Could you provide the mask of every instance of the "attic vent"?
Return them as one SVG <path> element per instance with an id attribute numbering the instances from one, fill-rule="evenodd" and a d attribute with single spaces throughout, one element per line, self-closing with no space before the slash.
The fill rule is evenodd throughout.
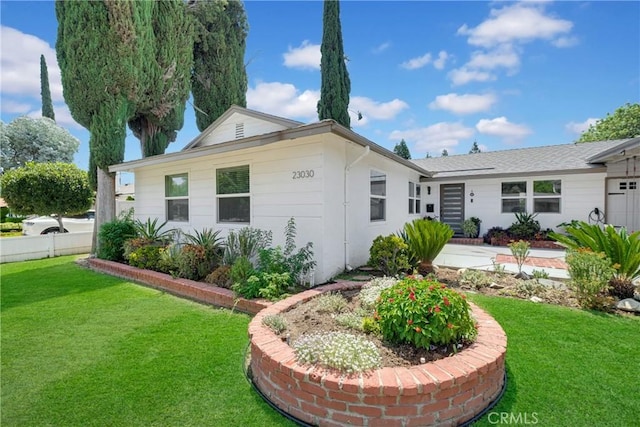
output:
<path id="1" fill-rule="evenodd" d="M 244 136 L 244 123 L 236 123 L 235 132 L 235 137 L 236 139 L 243 138 Z"/>

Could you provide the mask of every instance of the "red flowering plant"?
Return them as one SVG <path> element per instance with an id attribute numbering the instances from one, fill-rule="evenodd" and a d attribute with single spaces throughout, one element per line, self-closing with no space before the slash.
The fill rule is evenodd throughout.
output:
<path id="1" fill-rule="evenodd" d="M 375 305 L 376 311 L 374 317 L 379 323 L 383 338 L 388 341 L 396 343 L 410 343 L 416 347 L 429 349 L 430 345 L 447 345 L 473 341 L 477 335 L 476 323 L 472 317 L 469 304 L 465 296 L 435 281 L 414 278 L 409 276 L 390 288 L 383 290 Z"/>

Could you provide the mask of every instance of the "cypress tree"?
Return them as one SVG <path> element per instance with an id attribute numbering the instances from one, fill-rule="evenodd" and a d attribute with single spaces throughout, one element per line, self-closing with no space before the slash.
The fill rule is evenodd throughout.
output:
<path id="1" fill-rule="evenodd" d="M 226 2 L 207 0 L 192 0 L 190 4 L 189 11 L 195 19 L 195 39 L 193 49 L 194 64 L 191 76 L 191 82 L 197 128 L 202 131 L 218 118 L 232 105 L 246 106 L 247 77 L 244 59 L 248 26 L 245 10 L 241 2 L 237 0 L 230 0 Z"/>
<path id="2" fill-rule="evenodd" d="M 51 119 L 55 122 L 55 115 L 51 95 L 49 84 L 49 79 L 47 66 L 46 61 L 44 55 L 41 55 L 40 60 L 40 68 L 41 88 L 42 110 L 42 117 L 47 117 Z"/>
<path id="3" fill-rule="evenodd" d="M 135 137 L 140 140 L 142 156 L 147 157 L 164 153 L 168 145 L 175 140 L 178 130 L 183 127 L 185 105 L 189 95 L 192 60 L 193 27 L 191 20 L 187 15 L 185 4 L 180 0 L 166 0 L 161 2 L 151 1 L 138 1 L 134 3 L 136 14 L 140 19 L 140 23 L 136 43 L 137 53 L 136 70 L 138 77 L 138 90 L 141 95 L 136 98 L 134 115 L 129 119 L 128 124 Z"/>
<path id="4" fill-rule="evenodd" d="M 411 159 L 411 155 L 408 147 L 404 139 L 402 139 L 399 143 L 394 146 L 394 153 L 403 158 L 408 160 Z"/>
<path id="5" fill-rule="evenodd" d="M 323 34 L 321 46 L 321 95 L 317 107 L 319 120 L 332 119 L 350 129 L 350 119 L 348 111 L 350 88 L 350 81 L 345 61 L 340 20 L 340 8 L 338 0 L 325 0 L 323 16 Z"/>
<path id="6" fill-rule="evenodd" d="M 469 152 L 469 154 L 481 153 L 481 150 L 478 145 L 477 141 L 474 141 L 472 147 Z"/>

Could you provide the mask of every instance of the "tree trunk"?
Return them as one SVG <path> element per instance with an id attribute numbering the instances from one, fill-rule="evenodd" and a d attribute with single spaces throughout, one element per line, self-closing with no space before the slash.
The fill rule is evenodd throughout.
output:
<path id="1" fill-rule="evenodd" d="M 101 168 L 97 168 L 97 183 L 96 206 L 96 215 L 94 225 L 94 231 L 92 245 L 92 255 L 96 255 L 99 251 L 99 243 L 98 234 L 101 226 L 105 223 L 111 221 L 115 218 L 115 175 L 108 172 Z"/>
<path id="2" fill-rule="evenodd" d="M 433 273 L 434 269 L 431 261 L 427 261 L 423 260 L 422 262 L 421 260 L 418 266 L 418 273 L 421 275 L 426 277 L 429 274 Z"/>
<path id="3" fill-rule="evenodd" d="M 62 214 L 60 213 L 58 213 L 56 218 L 58 222 L 59 226 L 59 231 L 60 233 L 64 233 L 64 228 L 62 218 Z"/>

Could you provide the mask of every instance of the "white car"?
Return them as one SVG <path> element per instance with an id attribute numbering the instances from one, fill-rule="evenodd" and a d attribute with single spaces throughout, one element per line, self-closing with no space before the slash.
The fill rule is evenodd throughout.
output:
<path id="1" fill-rule="evenodd" d="M 59 224 L 55 216 L 41 216 L 39 217 L 24 220 L 22 224 L 23 228 L 23 235 L 29 236 L 53 233 L 59 233 Z M 65 233 L 70 232 L 92 232 L 94 228 L 95 211 L 91 210 L 81 214 L 62 218 L 63 225 Z"/>

